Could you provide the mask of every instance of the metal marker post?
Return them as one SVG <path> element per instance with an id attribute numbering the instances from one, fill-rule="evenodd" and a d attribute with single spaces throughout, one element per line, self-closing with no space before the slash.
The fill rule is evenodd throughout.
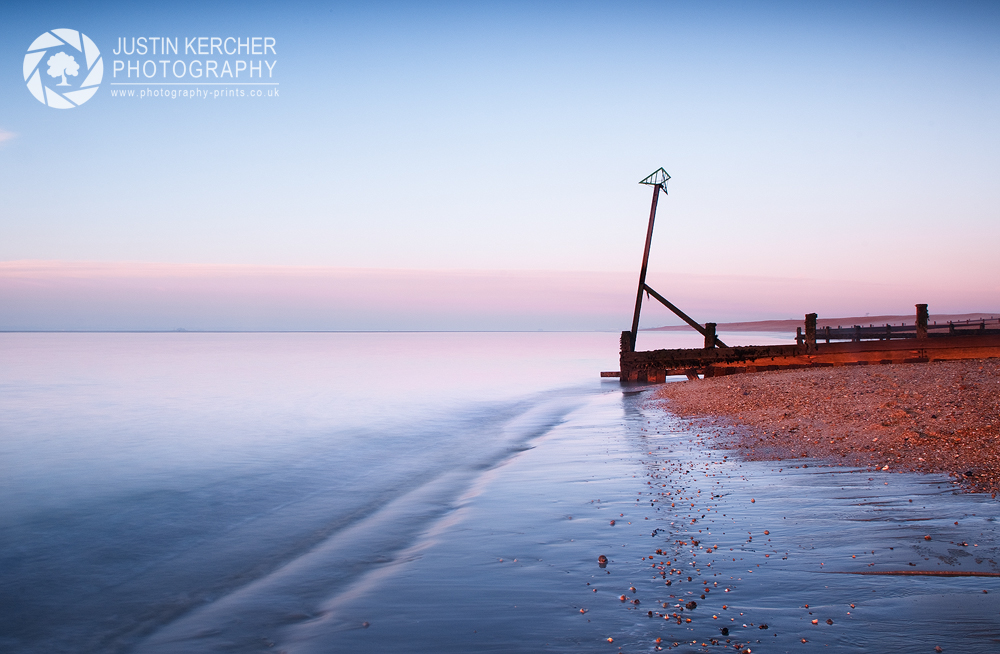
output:
<path id="1" fill-rule="evenodd" d="M 641 181 L 640 184 L 653 186 L 653 193 L 644 251 L 640 274 L 631 332 L 631 350 L 635 352 L 635 346 L 639 322 L 643 294 L 645 290 L 645 281 L 659 193 L 661 189 L 667 194 L 666 184 L 670 177 L 662 167 Z"/>

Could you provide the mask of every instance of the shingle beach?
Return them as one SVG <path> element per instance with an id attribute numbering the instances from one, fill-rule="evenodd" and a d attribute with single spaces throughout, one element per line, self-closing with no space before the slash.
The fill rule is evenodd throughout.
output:
<path id="1" fill-rule="evenodd" d="M 692 420 L 706 433 L 710 432 L 751 460 L 814 458 L 889 470 L 949 473 L 969 491 L 996 493 L 1000 488 L 1000 360 L 990 359 L 909 364 L 823 368 L 744 374 L 667 384 L 658 389 L 655 396 L 671 412 Z"/>

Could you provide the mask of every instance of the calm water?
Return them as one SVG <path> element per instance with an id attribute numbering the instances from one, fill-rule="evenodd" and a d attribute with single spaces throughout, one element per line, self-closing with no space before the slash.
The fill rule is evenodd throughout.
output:
<path id="1" fill-rule="evenodd" d="M 997 579 L 863 576 L 839 573 L 906 569 L 1000 571 L 994 500 L 955 493 L 947 479 L 822 467 L 738 462 L 728 452 L 709 450 L 689 427 L 651 404 L 647 390 L 598 379 L 598 371 L 617 369 L 617 334 L 0 334 L 0 652 L 657 651 L 733 651 L 735 644 L 765 651 L 1000 651 L 1000 584 Z M 697 344 L 686 334 L 643 335 L 643 347 Z"/>

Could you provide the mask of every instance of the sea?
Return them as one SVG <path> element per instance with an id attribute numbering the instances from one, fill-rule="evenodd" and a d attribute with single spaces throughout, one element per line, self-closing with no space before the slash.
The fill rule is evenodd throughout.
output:
<path id="1" fill-rule="evenodd" d="M 840 467 L 821 460 L 745 462 L 655 398 L 656 385 L 624 384 L 599 372 L 617 370 L 618 333 L 8 333 L 0 334 L 0 653 L 399 652 L 1000 652 L 1000 546 L 995 499 L 961 492 L 949 477 Z M 697 333 L 642 332 L 639 347 L 698 347 Z M 786 342 L 783 334 L 721 334 L 730 343 Z"/>

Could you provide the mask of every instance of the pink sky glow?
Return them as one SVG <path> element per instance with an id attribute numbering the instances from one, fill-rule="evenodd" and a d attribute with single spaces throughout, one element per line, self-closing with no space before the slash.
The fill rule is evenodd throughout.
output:
<path id="1" fill-rule="evenodd" d="M 623 330 L 629 326 L 635 294 L 636 273 L 604 272 L 363 269 L 324 267 L 27 261 L 0 262 L 0 330 L 398 330 Z M 701 322 L 799 318 L 811 310 L 828 317 L 895 313 L 909 316 L 916 302 L 927 302 L 934 313 L 998 310 L 994 285 L 983 281 L 966 284 L 908 286 L 843 280 L 663 273 L 650 272 L 649 284 Z M 680 323 L 654 300 L 644 302 L 643 327 Z"/>

